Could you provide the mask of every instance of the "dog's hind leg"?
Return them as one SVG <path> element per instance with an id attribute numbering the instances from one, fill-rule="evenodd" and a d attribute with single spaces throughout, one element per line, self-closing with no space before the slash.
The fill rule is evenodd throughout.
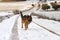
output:
<path id="1" fill-rule="evenodd" d="M 22 24 L 22 29 L 23 27 L 23 22 Z"/>
<path id="2" fill-rule="evenodd" d="M 22 27 L 20 28 L 23 28 L 23 20 L 21 23 Z"/>

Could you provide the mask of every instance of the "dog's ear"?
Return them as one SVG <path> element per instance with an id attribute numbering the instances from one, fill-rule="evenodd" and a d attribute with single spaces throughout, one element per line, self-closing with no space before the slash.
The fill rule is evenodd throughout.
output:
<path id="1" fill-rule="evenodd" d="M 19 14 L 19 10 L 14 10 L 13 13 L 16 14 L 14 15 Z"/>

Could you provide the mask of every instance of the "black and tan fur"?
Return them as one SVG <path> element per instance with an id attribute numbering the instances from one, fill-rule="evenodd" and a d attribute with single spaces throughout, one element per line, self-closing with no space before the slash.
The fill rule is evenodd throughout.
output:
<path id="1" fill-rule="evenodd" d="M 22 24 L 22 28 L 26 28 L 24 29 L 27 30 L 28 26 L 32 21 L 32 16 L 30 15 L 24 15 L 23 16 L 22 11 L 16 10 L 12 13 L 14 13 L 14 15 L 19 14 L 21 15 Z M 24 23 L 24 27 L 23 25 Z"/>
<path id="2" fill-rule="evenodd" d="M 21 11 L 20 11 L 22 22 L 22 29 L 23 27 L 23 23 L 26 31 L 27 29 L 29 24 L 31 23 L 32 19 L 31 15 L 24 15 L 24 17 Z"/>

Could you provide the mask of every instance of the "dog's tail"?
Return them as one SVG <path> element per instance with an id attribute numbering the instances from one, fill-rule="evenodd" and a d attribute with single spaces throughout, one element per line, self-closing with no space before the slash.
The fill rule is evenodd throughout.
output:
<path id="1" fill-rule="evenodd" d="M 22 10 L 21 12 L 20 10 L 21 18 L 23 18 Z"/>

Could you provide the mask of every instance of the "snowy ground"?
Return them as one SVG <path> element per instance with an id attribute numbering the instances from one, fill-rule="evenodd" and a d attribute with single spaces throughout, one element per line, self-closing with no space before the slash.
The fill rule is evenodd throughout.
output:
<path id="1" fill-rule="evenodd" d="M 49 20 L 48 19 L 43 19 L 41 18 L 39 19 L 36 16 L 32 16 L 33 19 L 33 21 L 29 24 L 29 26 L 28 26 L 29 28 L 27 30 L 25 30 L 21 28 L 21 17 L 19 15 L 15 15 L 11 17 L 9 19 L 6 19 L 4 20 L 0 23 L 0 40 L 60 40 L 60 36 L 59 35 L 60 35 L 60 22 L 57 21 Z M 60 13 L 59 12 L 57 13 L 57 11 L 55 11 L 55 13 L 53 12 L 50 13 L 50 12 L 47 13 L 47 12 L 41 12 L 42 15 L 45 15 L 49 17 L 51 17 L 54 16 L 55 18 L 60 18 L 60 16 L 59 16 Z M 26 12 L 23 12 L 24 14 L 28 14 L 29 13 L 30 16 L 31 12 L 36 12 L 38 14 L 40 13 L 40 11 L 36 11 L 36 7 L 29 11 Z M 4 16 L 4 15 L 11 15 L 12 13 L 8 13 L 8 12 L 1 12 L 2 14 L 0 14 L 0 16 Z M 46 28 L 55 32 L 55 33 L 57 33 L 57 34 L 54 34 L 54 33 L 50 32 L 47 30 L 43 28 L 41 26 L 45 27 Z M 58 36 L 57 34 L 59 34 Z M 35 21 L 33 22 L 33 21 Z M 34 22 L 36 22 L 34 23 Z M 37 25 L 37 24 L 39 24 Z M 45 13 L 45 14 L 44 13 Z M 57 13 L 57 14 L 56 13 Z M 37 23 L 37 24 L 36 23 Z"/>
<path id="2" fill-rule="evenodd" d="M 19 31 L 19 36 L 20 40 L 60 40 L 60 36 L 54 35 L 56 34 L 51 33 L 44 29 L 32 22 L 29 26 L 28 30 L 26 31 L 20 27 L 22 25 L 18 25 L 19 29 L 18 27 Z M 47 28 L 52 30 L 53 31 L 58 32 L 56 33 L 60 33 L 59 26 L 60 28 L 59 24 L 60 26 L 60 23 L 58 22 L 50 21 L 42 19 L 38 19 L 37 18 L 33 19 L 33 21 Z M 55 23 L 57 23 L 58 24 L 53 24 Z M 54 22 L 54 23 L 53 23 L 53 22 Z"/>
<path id="3" fill-rule="evenodd" d="M 19 40 L 60 40 L 60 36 L 56 35 L 40 27 L 41 27 L 32 22 L 29 24 L 29 28 L 27 30 L 25 30 L 21 28 L 21 19 L 19 15 L 16 15 L 12 17 L 10 19 L 5 20 L 2 23 L 0 23 L 0 40 L 9 40 L 10 39 L 10 40 L 17 40 L 17 35 Z M 38 19 L 39 18 L 33 17 L 33 21 L 36 22 L 37 24 L 41 25 L 57 33 L 60 34 L 60 22 L 52 21 L 52 20 L 47 20 L 47 19 Z M 16 26 L 15 21 L 16 21 L 16 19 L 19 21 L 17 23 L 18 25 L 15 28 L 14 23 Z M 12 38 L 12 37 L 15 37 L 15 38 Z M 18 17 L 18 20 L 17 17 Z M 14 36 L 11 36 L 14 35 Z M 17 32 L 18 31 L 18 33 Z M 15 36 L 16 35 L 16 37 Z M 19 17 L 18 16 L 19 16 Z M 16 34 L 17 33 L 17 34 Z"/>
<path id="4" fill-rule="evenodd" d="M 0 40 L 9 40 L 12 30 L 14 24 L 16 19 L 17 19 L 17 16 L 14 16 L 9 19 L 5 20 L 4 19 L 2 23 L 0 23 Z"/>

